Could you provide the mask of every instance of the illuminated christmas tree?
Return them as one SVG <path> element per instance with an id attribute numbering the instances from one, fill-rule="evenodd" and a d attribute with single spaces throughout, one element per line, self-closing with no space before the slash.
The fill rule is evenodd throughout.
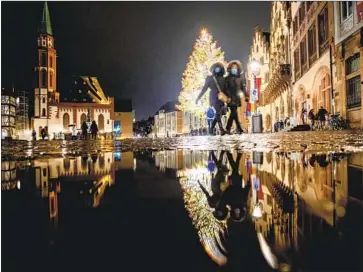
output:
<path id="1" fill-rule="evenodd" d="M 217 43 L 206 29 L 202 29 L 200 35 L 196 41 L 192 52 L 189 57 L 189 61 L 186 66 L 186 70 L 183 74 L 182 83 L 182 89 L 179 95 L 179 104 L 177 108 L 183 111 L 187 111 L 191 112 L 195 115 L 200 116 L 204 115 L 206 110 L 209 105 L 209 89 L 200 101 L 201 104 L 196 105 L 195 101 L 203 86 L 206 78 L 210 73 L 209 69 L 214 63 L 219 62 L 225 63 L 224 52 L 222 52 L 220 47 L 217 47 Z"/>

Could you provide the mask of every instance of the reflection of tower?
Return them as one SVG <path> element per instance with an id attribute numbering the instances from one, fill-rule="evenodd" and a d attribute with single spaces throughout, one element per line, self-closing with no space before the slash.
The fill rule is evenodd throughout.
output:
<path id="1" fill-rule="evenodd" d="M 44 2 L 41 24 L 40 23 L 39 34 L 37 41 L 37 66 L 35 67 L 36 75 L 36 84 L 34 92 L 35 96 L 34 105 L 34 116 L 41 118 L 49 118 L 49 102 L 59 102 L 59 94 L 56 90 L 56 51 L 54 47 L 54 41 L 47 2 Z"/>

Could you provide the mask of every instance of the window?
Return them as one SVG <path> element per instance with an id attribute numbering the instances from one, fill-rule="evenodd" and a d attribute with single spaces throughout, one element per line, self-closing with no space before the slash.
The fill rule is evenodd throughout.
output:
<path id="1" fill-rule="evenodd" d="M 53 67 L 53 58 L 54 57 L 50 56 L 50 67 Z"/>
<path id="2" fill-rule="evenodd" d="M 45 117 L 46 115 L 46 109 L 44 107 L 42 110 L 42 116 Z"/>
<path id="3" fill-rule="evenodd" d="M 300 53 L 298 48 L 294 53 L 294 65 L 295 79 L 301 78 L 300 77 Z"/>
<path id="4" fill-rule="evenodd" d="M 301 25 L 305 17 L 305 2 L 301 2 L 301 4 L 299 10 L 299 21 L 300 25 Z"/>
<path id="5" fill-rule="evenodd" d="M 41 57 L 40 64 L 42 67 L 46 67 L 47 65 L 47 55 L 44 51 L 42 54 L 41 52 Z"/>
<path id="6" fill-rule="evenodd" d="M 66 129 L 69 127 L 70 121 L 70 117 L 68 113 L 65 113 L 63 116 L 63 128 Z"/>
<path id="7" fill-rule="evenodd" d="M 42 103 L 46 103 L 46 98 L 44 96 L 42 99 Z"/>
<path id="8" fill-rule="evenodd" d="M 42 70 L 41 73 L 41 88 L 46 88 L 47 78 L 47 74 L 45 70 Z"/>
<path id="9" fill-rule="evenodd" d="M 347 108 L 349 109 L 362 106 L 361 105 L 361 82 L 360 75 L 357 76 L 352 78 L 351 78 L 346 81 L 347 97 Z"/>
<path id="10" fill-rule="evenodd" d="M 328 41 L 329 37 L 328 18 L 328 10 L 327 5 L 321 12 L 318 17 L 319 37 L 319 50 L 321 55 L 326 49 L 328 49 L 329 45 Z"/>
<path id="11" fill-rule="evenodd" d="M 99 130 L 103 130 L 104 128 L 104 117 L 101 113 L 98 117 L 98 128 Z"/>
<path id="12" fill-rule="evenodd" d="M 298 20 L 296 16 L 293 22 L 293 35 L 295 35 L 297 33 L 298 29 Z"/>
<path id="13" fill-rule="evenodd" d="M 49 84 L 51 88 L 53 84 L 53 74 L 51 73 L 49 78 L 50 80 L 50 84 Z"/>
<path id="14" fill-rule="evenodd" d="M 360 68 L 360 54 L 358 53 L 353 56 L 347 59 L 346 62 L 346 75 L 349 75 L 359 70 Z"/>
<path id="15" fill-rule="evenodd" d="M 344 1 L 340 3 L 341 20 L 342 22 L 346 20 L 351 16 L 352 16 L 353 12 L 353 1 Z"/>
<path id="16" fill-rule="evenodd" d="M 86 114 L 84 113 L 83 113 L 80 118 L 80 123 L 82 126 L 83 122 L 86 122 L 87 118 Z"/>
<path id="17" fill-rule="evenodd" d="M 347 108 L 349 109 L 362 106 L 361 105 L 361 79 L 360 75 L 356 73 L 356 72 L 360 70 L 360 54 L 358 53 L 351 57 L 346 60 L 346 73 L 347 77 L 346 84 L 347 104 Z"/>
<path id="18" fill-rule="evenodd" d="M 309 11 L 311 6 L 313 3 L 313 1 L 307 1 L 306 4 L 306 11 L 308 12 Z"/>
<path id="19" fill-rule="evenodd" d="M 312 63 L 317 59 L 316 42 L 316 26 L 317 25 L 313 24 L 308 31 L 308 46 L 309 62 L 310 67 Z"/>

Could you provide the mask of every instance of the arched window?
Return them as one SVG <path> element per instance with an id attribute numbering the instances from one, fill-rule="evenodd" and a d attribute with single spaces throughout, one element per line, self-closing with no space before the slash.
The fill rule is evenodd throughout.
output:
<path id="1" fill-rule="evenodd" d="M 64 159 L 63 164 L 65 170 L 69 170 L 70 168 L 70 160 L 68 157 Z"/>
<path id="2" fill-rule="evenodd" d="M 50 75 L 49 80 L 50 78 L 49 86 L 52 87 L 53 83 L 53 75 L 51 72 Z"/>
<path id="3" fill-rule="evenodd" d="M 45 117 L 46 115 L 46 109 L 44 107 L 42 110 L 42 116 Z"/>
<path id="4" fill-rule="evenodd" d="M 100 130 L 104 130 L 104 117 L 101 113 L 98 117 L 98 129 Z"/>
<path id="5" fill-rule="evenodd" d="M 45 70 L 42 70 L 41 73 L 41 86 L 42 88 L 46 88 L 47 80 L 47 74 Z"/>
<path id="6" fill-rule="evenodd" d="M 46 103 L 46 98 L 44 96 L 42 99 L 42 103 Z"/>
<path id="7" fill-rule="evenodd" d="M 47 172 L 46 168 L 43 168 L 42 170 L 44 178 L 45 177 L 47 176 Z"/>
<path id="8" fill-rule="evenodd" d="M 63 128 L 66 129 L 69 127 L 70 121 L 70 117 L 68 113 L 65 113 L 63 116 Z"/>
<path id="9" fill-rule="evenodd" d="M 52 69 L 53 65 L 53 58 L 54 57 L 50 56 L 50 66 Z"/>
<path id="10" fill-rule="evenodd" d="M 87 118 L 86 114 L 84 113 L 83 113 L 80 118 L 80 123 L 82 126 L 83 122 L 86 122 Z"/>

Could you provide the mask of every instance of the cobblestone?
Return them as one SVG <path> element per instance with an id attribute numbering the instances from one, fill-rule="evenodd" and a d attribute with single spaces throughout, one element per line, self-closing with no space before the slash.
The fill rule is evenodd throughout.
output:
<path id="1" fill-rule="evenodd" d="M 324 131 L 320 132 L 289 132 L 269 134 L 251 134 L 224 136 L 202 136 L 150 139 L 152 138 L 143 138 L 129 139 L 121 141 L 106 140 L 88 141 L 14 141 L 10 142 L 6 141 L 2 141 L 2 157 L 8 157 L 20 159 L 57 156 L 91 154 L 110 151 L 119 152 L 146 150 L 185 149 L 206 150 L 230 150 L 235 149 L 249 151 L 260 151 L 291 152 L 302 151 L 315 153 L 330 152 L 350 153 L 353 152 L 363 152 L 363 135 L 362 131 Z"/>

